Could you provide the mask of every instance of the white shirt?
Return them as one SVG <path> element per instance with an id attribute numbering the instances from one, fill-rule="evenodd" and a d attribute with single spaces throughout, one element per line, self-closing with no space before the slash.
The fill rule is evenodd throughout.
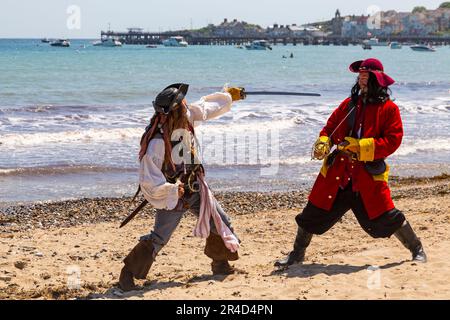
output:
<path id="1" fill-rule="evenodd" d="M 164 160 L 165 150 L 164 140 L 161 138 L 153 138 L 149 143 L 147 151 L 140 163 L 139 177 L 139 181 L 144 197 L 151 205 L 157 209 L 164 209 L 171 210 L 175 208 L 178 202 L 178 182 L 174 184 L 167 182 L 162 170 Z M 197 126 L 204 121 L 216 118 L 231 110 L 232 101 L 231 94 L 218 92 L 203 97 L 198 101 L 188 106 L 187 115 L 190 122 L 193 126 Z"/>

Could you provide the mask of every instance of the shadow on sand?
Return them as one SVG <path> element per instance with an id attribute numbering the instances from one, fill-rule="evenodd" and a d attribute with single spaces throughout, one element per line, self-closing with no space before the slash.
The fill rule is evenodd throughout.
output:
<path id="1" fill-rule="evenodd" d="M 204 274 L 202 275 L 194 276 L 184 282 L 174 281 L 164 281 L 160 282 L 156 280 L 146 281 L 143 286 L 138 287 L 138 289 L 128 292 L 124 292 L 115 285 L 102 294 L 90 294 L 83 299 L 124 299 L 134 297 L 138 297 L 142 298 L 145 294 L 149 292 L 168 289 L 178 287 L 186 287 L 193 283 L 198 283 L 210 281 L 222 281 L 226 279 L 228 275 L 218 275 Z M 344 274 L 350 274 L 359 272 L 367 269 L 372 266 L 368 264 L 360 266 L 356 266 L 347 264 L 320 264 L 313 263 L 309 264 L 298 264 L 290 266 L 289 268 L 273 270 L 270 274 L 272 276 L 277 276 L 284 275 L 288 277 L 292 277 L 307 278 L 315 276 L 319 274 L 325 274 L 329 276 Z M 387 269 L 399 266 L 408 261 L 404 259 L 404 261 L 386 264 L 378 267 L 381 269 Z M 244 274 L 247 272 L 241 271 L 240 274 Z"/>
<path id="2" fill-rule="evenodd" d="M 272 271 L 270 275 L 285 275 L 288 277 L 294 277 L 307 278 L 315 276 L 319 274 L 325 274 L 329 276 L 344 274 L 348 275 L 349 274 L 356 273 L 360 271 L 366 270 L 372 266 L 368 264 L 360 266 L 356 266 L 347 264 L 320 264 L 312 263 L 310 264 L 299 264 L 293 265 L 287 268 L 279 269 Z M 387 269 L 399 266 L 408 261 L 404 259 L 404 261 L 386 264 L 378 267 L 381 269 Z"/>
<path id="3" fill-rule="evenodd" d="M 217 275 L 205 274 L 192 277 L 185 282 L 173 281 L 156 281 L 158 280 L 146 281 L 143 286 L 139 286 L 136 290 L 125 292 L 120 289 L 117 284 L 113 286 L 105 292 L 101 294 L 90 294 L 84 299 L 125 299 L 133 297 L 138 297 L 143 298 L 146 293 L 154 291 L 163 290 L 179 287 L 185 287 L 192 283 L 197 283 L 209 281 L 222 281 L 229 275 Z"/>
<path id="4" fill-rule="evenodd" d="M 117 284 L 113 286 L 105 292 L 100 294 L 94 293 L 89 295 L 84 299 L 124 299 L 134 297 L 143 297 L 145 293 L 153 291 L 169 289 L 175 287 L 180 287 L 185 285 L 185 283 L 174 281 L 165 281 L 159 282 L 154 280 L 152 281 L 146 281 L 143 286 L 139 286 L 136 290 L 125 292 L 120 289 Z"/>

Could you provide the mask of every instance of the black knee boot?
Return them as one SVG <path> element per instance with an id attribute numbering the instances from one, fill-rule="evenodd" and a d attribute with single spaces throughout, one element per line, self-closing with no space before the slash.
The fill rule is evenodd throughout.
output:
<path id="1" fill-rule="evenodd" d="M 425 253 L 421 242 L 414 232 L 409 223 L 406 221 L 399 230 L 395 231 L 395 235 L 406 248 L 411 251 L 413 260 L 420 262 L 427 262 L 427 257 Z"/>
<path id="2" fill-rule="evenodd" d="M 303 229 L 299 225 L 293 249 L 286 258 L 276 261 L 274 265 L 277 267 L 286 267 L 291 265 L 295 263 L 303 262 L 305 254 L 306 249 L 310 243 L 313 235 Z"/>

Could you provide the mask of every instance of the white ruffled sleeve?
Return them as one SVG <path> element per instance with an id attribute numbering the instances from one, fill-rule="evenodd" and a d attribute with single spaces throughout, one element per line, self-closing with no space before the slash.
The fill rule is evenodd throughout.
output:
<path id="1" fill-rule="evenodd" d="M 151 205 L 157 209 L 162 209 L 171 210 L 175 208 L 178 202 L 178 183 L 174 184 L 167 182 L 165 177 L 161 170 L 164 159 L 165 148 L 163 139 L 151 139 L 146 153 L 140 162 L 139 181 L 144 197 Z"/>
<path id="2" fill-rule="evenodd" d="M 197 126 L 199 121 L 205 121 L 216 118 L 230 111 L 231 110 L 232 100 L 231 95 L 227 93 L 218 92 L 213 94 L 202 97 L 199 101 L 193 103 L 188 106 L 188 117 L 191 123 Z"/>

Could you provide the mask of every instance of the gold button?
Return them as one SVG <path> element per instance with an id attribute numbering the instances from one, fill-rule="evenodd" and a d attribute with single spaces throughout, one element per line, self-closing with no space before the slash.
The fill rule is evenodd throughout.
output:
<path id="1" fill-rule="evenodd" d="M 341 158 L 341 161 L 344 161 L 344 158 Z"/>
<path id="2" fill-rule="evenodd" d="M 351 166 L 352 170 L 354 167 L 355 166 Z"/>
<path id="3" fill-rule="evenodd" d="M 352 179 L 349 177 L 348 180 L 349 181 Z"/>
<path id="4" fill-rule="evenodd" d="M 336 180 L 340 180 L 340 177 L 336 177 Z"/>
<path id="5" fill-rule="evenodd" d="M 332 196 L 330 195 L 327 197 L 330 199 L 332 199 Z"/>

